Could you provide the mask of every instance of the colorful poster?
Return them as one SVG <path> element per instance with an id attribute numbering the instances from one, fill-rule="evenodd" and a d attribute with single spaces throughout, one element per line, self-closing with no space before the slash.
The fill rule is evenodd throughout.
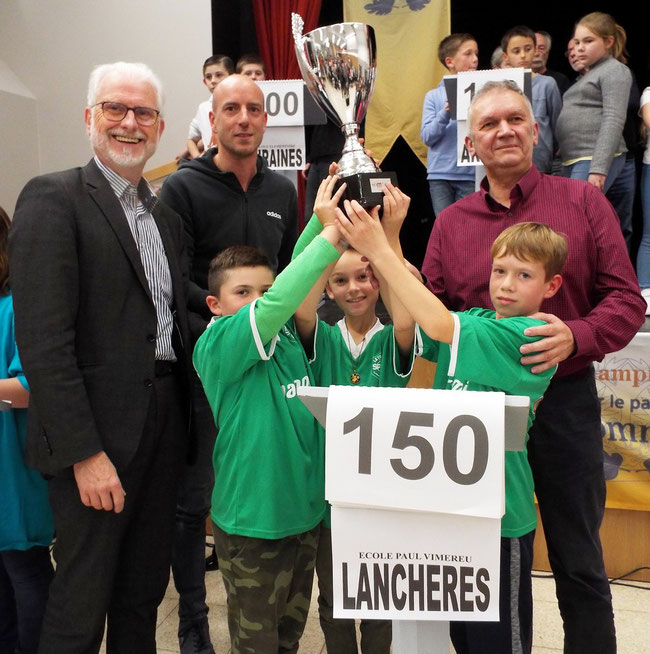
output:
<path id="1" fill-rule="evenodd" d="M 595 376 L 601 407 L 601 427 L 603 439 L 605 476 L 607 481 L 607 507 L 650 511 L 650 333 L 640 332 L 627 347 L 618 352 L 607 355 L 603 361 L 595 364 Z"/>

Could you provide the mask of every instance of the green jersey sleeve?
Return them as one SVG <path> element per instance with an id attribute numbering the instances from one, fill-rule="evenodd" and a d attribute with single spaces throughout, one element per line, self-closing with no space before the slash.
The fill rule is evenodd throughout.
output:
<path id="1" fill-rule="evenodd" d="M 545 323 L 526 317 L 518 317 L 494 319 L 494 312 L 471 311 L 453 314 L 456 322 L 453 340 L 450 349 L 449 376 L 470 379 L 474 382 L 482 385 L 501 389 L 508 394 L 529 395 L 543 394 L 557 367 L 535 374 L 531 372 L 532 365 L 522 365 L 520 348 L 523 344 L 536 342 L 540 337 L 528 337 L 523 334 L 526 328 Z"/>
<path id="2" fill-rule="evenodd" d="M 312 216 L 310 220 L 303 230 L 295 244 L 292 256 L 292 260 L 296 258 L 313 240 L 317 236 L 322 232 L 323 228 L 315 213 Z"/>
<path id="3" fill-rule="evenodd" d="M 195 367 L 204 385 L 209 378 L 228 382 L 239 379 L 244 372 L 261 360 L 268 360 L 273 355 L 277 334 L 284 329 L 286 336 L 296 337 L 288 323 L 299 305 L 327 265 L 338 258 L 338 252 L 325 238 L 317 237 L 302 254 L 289 264 L 275 280 L 271 288 L 258 300 L 242 308 L 234 315 L 224 316 L 213 321 L 196 343 L 193 358 Z"/>
<path id="4" fill-rule="evenodd" d="M 416 355 L 424 359 L 433 362 L 437 362 L 438 360 L 440 347 L 440 342 L 429 337 L 419 325 L 416 325 L 416 336 L 415 340 L 416 344 Z"/>
<path id="5" fill-rule="evenodd" d="M 258 331 L 263 343 L 268 343 L 271 339 L 293 315 L 307 294 L 311 289 L 327 266 L 338 258 L 339 254 L 335 247 L 322 237 L 316 237 L 278 276 L 269 290 L 255 303 L 254 316 Z"/>

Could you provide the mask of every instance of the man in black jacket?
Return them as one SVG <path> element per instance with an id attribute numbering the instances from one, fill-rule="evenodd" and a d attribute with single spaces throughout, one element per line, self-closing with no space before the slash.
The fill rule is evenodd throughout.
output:
<path id="1" fill-rule="evenodd" d="M 27 462 L 47 476 L 57 538 L 55 547 L 56 573 L 50 589 L 39 650 L 42 654 L 98 653 L 107 621 L 107 652 L 155 654 L 156 614 L 168 582 L 177 478 L 187 444 L 189 405 L 189 329 L 187 324 L 182 225 L 178 216 L 158 202 L 141 173 L 155 150 L 163 128 L 160 82 L 146 65 L 119 63 L 96 67 L 90 78 L 85 119 L 95 157 L 85 166 L 38 177 L 28 182 L 18 201 L 9 240 L 17 343 L 31 391 L 27 436 Z"/>
<path id="2" fill-rule="evenodd" d="M 269 169 L 258 151 L 266 126 L 263 94 L 259 86 L 249 78 L 241 75 L 231 75 L 218 85 L 214 91 L 211 123 L 219 143 L 218 149 L 210 148 L 201 157 L 180 163 L 179 170 L 170 176 L 162 188 L 161 199 L 182 216 L 184 222 L 190 267 L 189 307 L 191 312 L 193 338 L 197 339 L 212 316 L 206 304 L 208 270 L 211 259 L 222 250 L 232 245 L 243 244 L 259 247 L 266 253 L 277 273 L 289 263 L 297 234 L 297 201 L 295 188 L 285 177 Z M 212 453 L 216 432 L 213 416 L 199 383 L 196 379 L 193 391 L 193 422 L 198 441 L 197 465 L 185 469 L 179 493 L 172 569 L 179 596 L 179 639 L 182 654 L 212 654 L 214 650 L 210 644 L 205 597 L 205 519 L 208 513 L 213 482 Z"/>

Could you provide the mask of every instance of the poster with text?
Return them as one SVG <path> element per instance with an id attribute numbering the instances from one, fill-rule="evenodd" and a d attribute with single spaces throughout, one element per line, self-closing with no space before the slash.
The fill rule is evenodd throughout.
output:
<path id="1" fill-rule="evenodd" d="M 603 361 L 595 363 L 595 375 L 598 394 L 601 406 L 601 431 L 603 439 L 605 477 L 607 481 L 607 506 L 612 508 L 650 511 L 650 332 L 639 332 L 628 346 L 619 352 L 608 354 Z"/>
<path id="2" fill-rule="evenodd" d="M 404 620 L 441 620 L 496 621 L 499 614 L 500 520 L 439 514 L 332 507 L 332 527 L 334 616 L 341 618 L 366 618 Z"/>

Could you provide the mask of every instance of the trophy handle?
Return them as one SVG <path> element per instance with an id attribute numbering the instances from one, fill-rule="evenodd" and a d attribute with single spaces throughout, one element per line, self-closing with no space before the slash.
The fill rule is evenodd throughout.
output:
<path id="1" fill-rule="evenodd" d="M 302 36 L 304 25 L 304 21 L 300 15 L 296 13 L 292 12 L 291 17 L 292 32 L 295 42 L 301 44 L 303 36 Z"/>
<path id="2" fill-rule="evenodd" d="M 292 12 L 291 17 L 292 32 L 295 45 L 296 53 L 300 58 L 303 65 L 309 70 L 312 75 L 316 76 L 318 74 L 316 70 L 310 66 L 309 62 L 304 55 L 304 43 L 306 40 L 303 35 L 304 21 L 300 15 Z"/>

